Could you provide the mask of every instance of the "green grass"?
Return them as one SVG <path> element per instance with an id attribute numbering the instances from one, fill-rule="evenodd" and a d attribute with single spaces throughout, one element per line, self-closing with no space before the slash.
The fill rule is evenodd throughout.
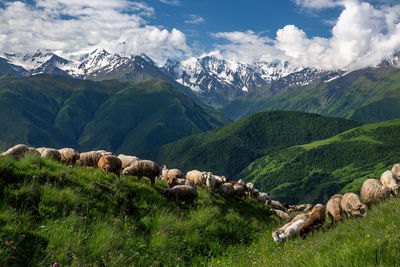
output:
<path id="1" fill-rule="evenodd" d="M 251 266 L 255 264 L 259 266 L 398 266 L 400 262 L 399 248 L 400 244 L 400 227 L 398 223 L 400 219 L 400 199 L 396 198 L 375 205 L 368 211 L 366 217 L 346 219 L 334 227 L 330 227 L 330 220 L 326 222 L 324 227 L 303 239 L 299 237 L 292 237 L 284 242 L 278 244 L 274 243 L 271 237 L 271 232 L 279 226 L 273 225 L 258 234 L 259 238 L 250 245 L 241 245 L 229 248 L 225 256 L 210 259 L 208 266 Z"/>
<path id="2" fill-rule="evenodd" d="M 220 256 L 231 246 L 239 244 L 250 244 L 261 230 L 272 220 L 268 208 L 252 199 L 240 201 L 224 198 L 216 193 L 212 193 L 200 188 L 198 197 L 193 205 L 167 200 L 162 196 L 163 189 L 167 187 L 165 182 L 157 180 L 154 189 L 150 185 L 150 181 L 146 179 L 138 182 L 136 177 L 121 178 L 118 183 L 113 175 L 104 174 L 96 169 L 88 169 L 79 167 L 71 168 L 49 160 L 45 160 L 29 155 L 20 161 L 15 161 L 9 158 L 0 158 L 0 264 L 6 266 L 49 266 L 56 262 L 61 266 L 173 266 L 200 265 L 210 257 Z"/>
<path id="3" fill-rule="evenodd" d="M 308 202 L 325 202 L 336 192 L 359 191 L 364 180 L 370 178 L 379 178 L 384 171 L 391 169 L 393 164 L 398 162 L 400 157 L 400 119 L 361 126 L 344 132 L 336 136 L 323 140 L 313 142 L 308 144 L 290 147 L 269 154 L 256 160 L 243 170 L 241 175 L 245 180 L 254 182 L 261 191 L 271 192 L 275 198 L 289 203 Z"/>

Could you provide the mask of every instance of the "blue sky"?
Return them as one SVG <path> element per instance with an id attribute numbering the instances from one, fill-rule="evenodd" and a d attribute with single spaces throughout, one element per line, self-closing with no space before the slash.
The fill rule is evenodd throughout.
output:
<path id="1" fill-rule="evenodd" d="M 63 56 L 86 53 L 98 48 L 103 48 L 111 52 L 127 55 L 145 53 L 161 66 L 167 58 L 184 59 L 194 56 L 215 55 L 229 60 L 250 63 L 258 60 L 269 61 L 279 60 L 288 61 L 294 65 L 333 69 L 352 70 L 378 64 L 381 60 L 389 57 L 396 51 L 400 51 L 400 0 L 145 0 L 28 0 L 10 1 L 0 0 L 0 52 L 26 52 L 41 49 L 50 49 Z"/>

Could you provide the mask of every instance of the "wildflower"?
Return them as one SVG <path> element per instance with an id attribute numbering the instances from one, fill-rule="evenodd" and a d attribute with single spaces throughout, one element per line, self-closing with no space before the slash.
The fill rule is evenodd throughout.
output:
<path id="1" fill-rule="evenodd" d="M 8 245 L 9 243 L 9 241 L 5 241 L 5 245 Z"/>
<path id="2" fill-rule="evenodd" d="M 11 246 L 13 250 L 14 249 L 15 251 L 16 247 L 15 246 Z"/>
<path id="3" fill-rule="evenodd" d="M 52 266 L 52 267 L 56 267 L 58 263 L 56 262 L 54 262 Z"/>
<path id="4" fill-rule="evenodd" d="M 367 234 L 367 238 L 370 238 L 372 236 L 369 234 Z"/>
<path id="5" fill-rule="evenodd" d="M 176 257 L 178 258 L 175 260 L 180 261 L 181 261 L 181 258 L 180 257 Z"/>

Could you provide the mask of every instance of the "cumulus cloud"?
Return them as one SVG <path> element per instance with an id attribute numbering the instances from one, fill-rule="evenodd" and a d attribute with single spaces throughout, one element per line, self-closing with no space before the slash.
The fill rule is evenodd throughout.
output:
<path id="1" fill-rule="evenodd" d="M 294 0 L 294 2 L 298 5 L 306 8 L 315 9 L 331 8 L 339 5 L 339 1 L 335 0 Z"/>
<path id="2" fill-rule="evenodd" d="M 261 37 L 252 32 L 217 33 L 213 36 L 227 39 L 231 43 L 215 47 L 224 55 L 234 57 L 244 57 L 244 61 L 257 60 L 263 56 L 267 59 L 289 60 L 292 64 L 327 69 L 336 69 L 353 70 L 379 64 L 382 60 L 391 57 L 395 51 L 400 51 L 400 5 L 384 6 L 374 6 L 369 3 L 356 0 L 344 0 L 339 3 L 343 6 L 343 10 L 332 29 L 332 38 L 308 37 L 306 33 L 294 25 L 288 25 L 277 31 L 275 39 L 272 41 L 265 37 Z M 251 57 L 245 55 L 250 50 Z"/>
<path id="3" fill-rule="evenodd" d="M 190 18 L 186 20 L 185 19 L 185 23 L 190 24 L 199 24 L 204 22 L 205 21 L 203 17 L 193 14 L 192 14 L 188 16 Z"/>
<path id="4" fill-rule="evenodd" d="M 89 0 L 38 0 L 31 5 L 20 1 L 4 3 L 3 7 L 0 6 L 0 52 L 24 52 L 39 49 L 49 49 L 59 51 L 69 51 L 75 53 L 88 52 L 97 47 L 104 48 L 112 52 L 130 54 L 146 53 L 156 61 L 160 63 L 169 57 L 181 57 L 189 51 L 184 33 L 174 28 L 170 31 L 158 26 L 147 25 L 146 19 L 155 15 L 154 9 L 144 3 L 125 0 L 99 0 L 95 1 Z"/>

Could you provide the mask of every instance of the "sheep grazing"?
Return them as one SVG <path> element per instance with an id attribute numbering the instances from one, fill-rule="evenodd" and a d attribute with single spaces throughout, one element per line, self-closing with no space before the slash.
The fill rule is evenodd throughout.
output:
<path id="1" fill-rule="evenodd" d="M 216 181 L 215 176 L 211 174 L 207 174 L 206 177 L 206 186 L 208 191 L 213 191 L 216 187 Z"/>
<path id="2" fill-rule="evenodd" d="M 61 155 L 59 151 L 55 149 L 49 148 L 44 148 L 40 150 L 41 158 L 49 158 L 55 161 L 61 162 Z"/>
<path id="3" fill-rule="evenodd" d="M 119 154 L 118 157 L 121 161 L 122 163 L 122 167 L 120 168 L 124 169 L 132 164 L 132 162 L 133 162 L 137 160 L 138 160 L 138 158 L 134 156 L 125 155 L 123 154 Z"/>
<path id="4" fill-rule="evenodd" d="M 311 212 L 309 217 L 304 224 L 300 227 L 299 232 L 301 237 L 305 239 L 306 235 L 314 229 L 316 229 L 320 227 L 324 224 L 326 215 L 325 207 L 321 204 L 316 204 L 318 205 L 315 205 Z"/>
<path id="5" fill-rule="evenodd" d="M 256 199 L 257 199 L 257 201 L 263 204 L 267 203 L 266 202 L 269 198 L 269 194 L 265 193 L 259 193 L 259 194 Z"/>
<path id="6" fill-rule="evenodd" d="M 197 187 L 191 182 L 189 180 L 177 178 L 171 178 L 168 180 L 168 184 L 169 188 L 172 188 L 178 185 L 185 185 L 193 187 L 196 191 L 197 189 Z"/>
<path id="7" fill-rule="evenodd" d="M 395 196 L 397 195 L 397 190 L 399 186 L 396 181 L 396 177 L 394 173 L 391 171 L 385 171 L 381 176 L 380 178 L 380 182 L 391 189 L 391 193 L 394 197 Z"/>
<path id="8" fill-rule="evenodd" d="M 291 220 L 290 219 L 290 218 L 289 214 L 281 210 L 271 209 L 272 210 L 270 211 L 278 217 L 287 221 Z"/>
<path id="9" fill-rule="evenodd" d="M 269 206 L 271 209 L 280 210 L 284 211 L 286 213 L 288 212 L 286 208 L 278 201 L 273 200 L 272 201 L 269 197 L 265 203 L 265 205 Z"/>
<path id="10" fill-rule="evenodd" d="M 234 190 L 233 192 L 233 196 L 239 199 L 243 198 L 246 194 L 246 190 L 245 189 L 242 185 L 238 184 L 237 185 L 233 185 Z"/>
<path id="11" fill-rule="evenodd" d="M 129 166 L 123 170 L 123 175 L 124 177 L 131 176 L 137 176 L 139 181 L 142 177 L 145 177 L 149 178 L 151 182 L 151 186 L 154 186 L 155 180 L 160 174 L 160 169 L 158 165 L 152 161 L 148 160 L 138 160 L 136 161 L 135 161 Z"/>
<path id="12" fill-rule="evenodd" d="M 232 196 L 234 192 L 234 186 L 230 183 L 224 183 L 221 188 L 222 194 L 223 196 L 228 197 Z"/>
<path id="13" fill-rule="evenodd" d="M 394 164 L 391 171 L 393 172 L 395 176 L 397 181 L 399 181 L 400 179 L 400 164 L 396 163 L 398 164 Z"/>
<path id="14" fill-rule="evenodd" d="M 183 172 L 178 169 L 167 169 L 169 168 L 165 165 L 163 165 L 162 170 L 162 175 L 163 179 L 167 181 L 171 178 L 184 178 L 184 176 Z"/>
<path id="15" fill-rule="evenodd" d="M 275 242 L 283 241 L 285 239 L 289 236 L 295 235 L 298 233 L 299 229 L 304 222 L 309 218 L 309 214 L 299 214 L 292 219 L 292 221 L 286 224 L 282 227 L 272 232 L 272 236 Z"/>
<path id="16" fill-rule="evenodd" d="M 193 170 L 186 173 L 186 179 L 190 181 L 194 184 L 200 186 L 205 186 L 206 184 L 206 179 L 207 173 L 205 172 L 201 172 L 197 170 Z"/>
<path id="17" fill-rule="evenodd" d="M 379 180 L 375 179 L 367 179 L 363 184 L 361 190 L 361 197 L 366 205 L 370 205 L 372 203 L 378 202 L 384 199 L 386 199 L 390 197 L 391 193 L 391 189 L 388 187 L 382 184 Z"/>
<path id="18" fill-rule="evenodd" d="M 226 177 L 222 176 L 220 176 L 214 175 L 215 181 L 215 188 L 220 189 L 221 189 L 223 184 L 227 181 Z"/>
<path id="19" fill-rule="evenodd" d="M 94 151 L 101 154 L 101 156 L 106 155 L 116 155 L 114 153 L 103 150 L 96 150 L 98 151 Z"/>
<path id="20" fill-rule="evenodd" d="M 36 150 L 27 146 L 23 144 L 19 144 L 15 146 L 10 148 L 5 152 L 0 155 L 0 157 L 8 157 L 6 156 L 12 157 L 16 159 L 18 159 L 22 158 L 25 154 L 36 151 Z"/>
<path id="21" fill-rule="evenodd" d="M 76 161 L 76 165 L 78 165 L 88 167 L 96 167 L 98 166 L 98 162 L 102 155 L 99 153 L 95 151 L 91 151 L 89 152 L 85 152 L 80 154 L 79 158 L 80 159 Z"/>
<path id="22" fill-rule="evenodd" d="M 75 165 L 76 161 L 80 159 L 79 158 L 80 156 L 78 151 L 74 149 L 70 148 L 64 148 L 59 150 L 58 150 L 61 156 L 61 163 L 69 165 Z"/>
<path id="23" fill-rule="evenodd" d="M 360 199 L 359 198 L 355 193 L 349 192 L 342 196 L 340 206 L 341 204 L 341 209 L 345 212 L 348 218 L 350 217 L 359 216 L 364 216 L 366 215 L 367 207 L 361 203 Z"/>
<path id="24" fill-rule="evenodd" d="M 102 155 L 98 162 L 98 166 L 100 170 L 106 173 L 110 173 L 108 172 L 114 173 L 117 177 L 117 179 L 120 175 L 122 164 L 122 162 L 117 156 L 113 155 Z"/>
<path id="25" fill-rule="evenodd" d="M 334 194 L 329 200 L 326 205 L 326 212 L 329 217 L 330 217 L 332 225 L 338 222 L 342 219 L 342 211 L 341 202 L 343 195 L 339 194 Z"/>
<path id="26" fill-rule="evenodd" d="M 184 201 L 188 202 L 192 204 L 194 200 L 198 195 L 197 191 L 193 188 L 189 186 L 183 185 L 178 185 L 172 188 L 166 188 L 163 193 L 164 197 L 168 198 L 172 198 L 176 200 L 177 201 Z"/>

